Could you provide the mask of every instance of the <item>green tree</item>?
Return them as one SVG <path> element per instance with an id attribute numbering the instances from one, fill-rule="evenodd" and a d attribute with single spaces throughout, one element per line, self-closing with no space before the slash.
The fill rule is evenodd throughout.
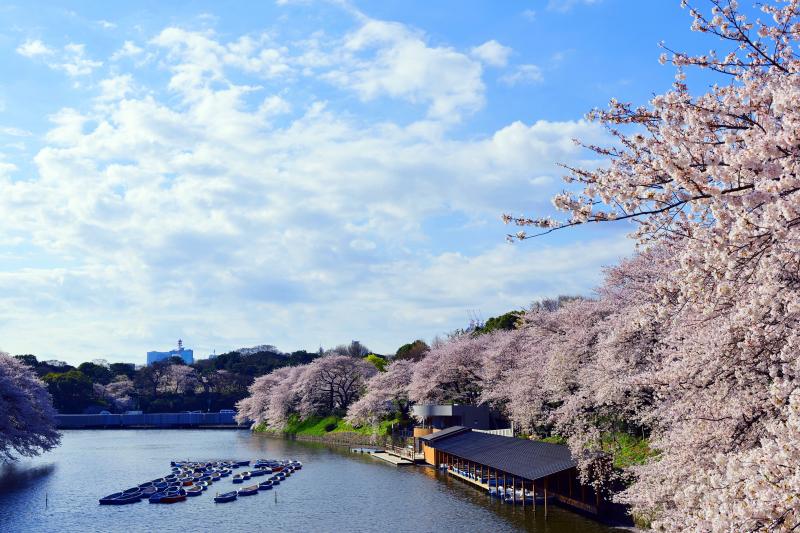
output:
<path id="1" fill-rule="evenodd" d="M 50 373 L 44 376 L 43 380 L 47 385 L 49 391 L 53 399 L 54 406 L 59 412 L 66 413 L 81 413 L 85 408 L 93 403 L 93 385 L 91 380 L 79 370 L 72 370 L 62 373 Z"/>
<path id="2" fill-rule="evenodd" d="M 497 317 L 492 317 L 487 320 L 483 326 L 476 328 L 475 333 L 478 334 L 483 334 L 498 330 L 511 330 L 516 329 L 519 319 L 524 315 L 524 311 L 511 311 Z"/>
<path id="3" fill-rule="evenodd" d="M 423 341 L 418 339 L 410 343 L 408 343 L 400 347 L 397 351 L 394 358 L 397 360 L 410 360 L 417 361 L 421 360 L 430 349 L 428 345 Z"/>
<path id="4" fill-rule="evenodd" d="M 387 361 L 383 356 L 372 353 L 363 358 L 364 360 L 373 364 L 380 372 L 386 372 Z"/>
<path id="5" fill-rule="evenodd" d="M 158 393 L 158 389 L 169 372 L 170 363 L 167 361 L 159 361 L 142 368 L 135 374 L 134 385 L 140 396 L 146 396 L 155 397 Z"/>
<path id="6" fill-rule="evenodd" d="M 90 362 L 84 362 L 78 366 L 78 370 L 90 379 L 90 381 L 94 383 L 107 384 L 112 380 L 113 376 L 112 372 L 108 367 Z"/>
<path id="7" fill-rule="evenodd" d="M 129 379 L 133 379 L 136 372 L 134 364 L 130 363 L 111 363 L 109 366 L 112 376 L 123 375 L 127 376 Z"/>
<path id="8" fill-rule="evenodd" d="M 15 355 L 14 358 L 18 360 L 24 364 L 35 370 L 39 366 L 39 362 L 35 355 L 29 354 L 22 355 Z"/>

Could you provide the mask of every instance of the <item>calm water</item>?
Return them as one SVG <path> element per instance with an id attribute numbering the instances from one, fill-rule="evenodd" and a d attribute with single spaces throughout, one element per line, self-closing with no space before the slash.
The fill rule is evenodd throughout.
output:
<path id="1" fill-rule="evenodd" d="M 589 533 L 614 531 L 570 512 L 550 505 L 546 522 L 542 512 L 502 504 L 468 485 L 427 468 L 413 467 L 397 468 L 371 458 L 313 444 L 285 441 L 233 430 L 87 430 L 65 431 L 61 447 L 39 458 L 21 461 L 13 467 L 0 467 L 0 530 L 4 532 L 61 532 L 218 531 L 367 532 L 490 531 L 494 533 L 526 530 L 551 533 Z M 214 484 L 205 494 L 173 505 L 151 505 L 146 501 L 126 506 L 99 506 L 97 500 L 102 496 L 169 473 L 169 460 L 255 459 L 262 458 L 293 458 L 304 462 L 304 468 L 273 490 L 225 504 L 214 504 L 212 497 L 216 491 L 225 492 L 235 487 L 228 478 Z"/>

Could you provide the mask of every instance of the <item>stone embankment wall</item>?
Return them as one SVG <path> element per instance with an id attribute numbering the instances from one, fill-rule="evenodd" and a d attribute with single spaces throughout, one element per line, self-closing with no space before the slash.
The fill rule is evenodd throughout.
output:
<path id="1" fill-rule="evenodd" d="M 248 429 L 247 425 L 238 425 L 234 419 L 234 413 L 153 413 L 151 414 L 124 414 L 56 415 L 56 421 L 58 429 L 84 429 L 161 428 L 234 428 Z"/>

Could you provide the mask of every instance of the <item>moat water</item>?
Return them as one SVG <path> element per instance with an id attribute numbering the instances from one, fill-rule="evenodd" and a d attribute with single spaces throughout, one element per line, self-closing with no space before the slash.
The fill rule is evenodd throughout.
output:
<path id="1" fill-rule="evenodd" d="M 601 533 L 615 530 L 567 510 L 550 505 L 546 519 L 542 510 L 504 504 L 469 485 L 427 467 L 395 467 L 370 457 L 316 444 L 275 439 L 240 430 L 64 430 L 62 446 L 42 456 L 0 467 L 0 532 L 207 532 L 272 531 L 301 532 L 492 532 L 531 531 L 553 533 Z M 169 474 L 170 460 L 256 459 L 260 458 L 298 459 L 305 467 L 273 490 L 225 504 L 215 504 L 212 495 L 242 487 L 226 478 L 212 485 L 204 494 L 173 505 L 152 505 L 146 501 L 124 506 L 98 506 L 99 497 Z"/>

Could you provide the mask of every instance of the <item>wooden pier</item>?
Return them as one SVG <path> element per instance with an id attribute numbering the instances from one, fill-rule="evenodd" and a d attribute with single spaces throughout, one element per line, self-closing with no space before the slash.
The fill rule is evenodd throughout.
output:
<path id="1" fill-rule="evenodd" d="M 478 480 L 467 477 L 459 473 L 452 469 L 448 468 L 447 470 L 448 474 L 459 479 L 467 482 L 478 487 L 487 491 L 489 490 L 489 483 L 483 483 Z"/>
<path id="2" fill-rule="evenodd" d="M 406 466 L 415 465 L 412 461 L 395 455 L 387 452 L 378 452 L 370 454 L 371 456 L 382 460 L 390 463 L 396 466 Z"/>
<path id="3" fill-rule="evenodd" d="M 351 453 L 357 453 L 366 454 L 394 465 L 395 466 L 405 466 L 414 465 L 414 462 L 397 454 L 383 449 L 373 448 L 351 448 Z"/>

